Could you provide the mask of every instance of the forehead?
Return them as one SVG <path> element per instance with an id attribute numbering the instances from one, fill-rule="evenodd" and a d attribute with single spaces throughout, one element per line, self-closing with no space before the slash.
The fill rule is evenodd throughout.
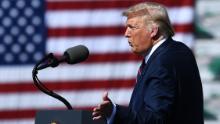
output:
<path id="1" fill-rule="evenodd" d="M 144 20 L 143 18 L 139 17 L 135 17 L 131 18 L 127 18 L 126 25 L 134 25 L 143 24 Z"/>

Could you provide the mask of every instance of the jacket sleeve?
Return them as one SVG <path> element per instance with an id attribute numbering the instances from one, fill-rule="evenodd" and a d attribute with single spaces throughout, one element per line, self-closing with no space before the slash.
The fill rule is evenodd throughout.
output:
<path id="1" fill-rule="evenodd" d="M 145 81 L 143 86 L 144 89 L 141 95 L 142 95 L 143 99 L 143 106 L 138 110 L 132 111 L 131 108 L 127 107 L 128 108 L 117 107 L 116 118 L 116 119 L 120 120 L 120 124 L 167 124 L 167 121 L 169 117 L 174 106 L 175 98 L 177 94 L 177 86 L 178 86 L 174 69 L 170 68 L 169 69 L 165 67 L 161 67 L 156 69 L 152 73 Z M 114 123 L 117 124 L 119 123 Z"/>

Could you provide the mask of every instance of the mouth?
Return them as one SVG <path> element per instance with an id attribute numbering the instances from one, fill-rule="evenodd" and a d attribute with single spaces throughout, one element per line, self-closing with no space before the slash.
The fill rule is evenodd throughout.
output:
<path id="1" fill-rule="evenodd" d="M 133 47 L 132 43 L 130 42 L 132 41 L 128 41 L 130 47 Z"/>

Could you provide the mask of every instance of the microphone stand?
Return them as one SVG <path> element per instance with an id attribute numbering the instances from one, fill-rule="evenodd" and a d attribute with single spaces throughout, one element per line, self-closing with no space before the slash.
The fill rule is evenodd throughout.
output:
<path id="1" fill-rule="evenodd" d="M 66 99 L 59 95 L 54 92 L 46 87 L 39 79 L 37 76 L 39 70 L 43 69 L 47 67 L 55 67 L 59 65 L 59 60 L 57 58 L 56 59 L 52 53 L 50 53 L 37 63 L 34 67 L 32 72 L 32 76 L 34 83 L 35 86 L 41 91 L 46 94 L 59 100 L 64 103 L 68 110 L 73 110 L 72 106 L 71 105 Z M 42 63 L 47 63 L 43 65 L 42 64 Z"/>

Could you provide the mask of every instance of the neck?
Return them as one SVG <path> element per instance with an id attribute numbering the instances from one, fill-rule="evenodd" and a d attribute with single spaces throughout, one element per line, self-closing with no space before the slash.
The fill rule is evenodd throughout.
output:
<path id="1" fill-rule="evenodd" d="M 153 38 L 153 43 L 152 41 L 153 45 L 153 46 L 166 37 L 162 35 L 161 36 Z"/>
<path id="2" fill-rule="evenodd" d="M 155 38 L 151 39 L 153 40 L 152 43 L 153 44 L 151 48 L 149 48 L 146 52 L 141 55 L 143 57 L 144 57 L 149 54 L 154 45 L 155 45 L 162 40 L 166 38 L 166 37 L 162 35 L 160 36 L 155 40 Z"/>

